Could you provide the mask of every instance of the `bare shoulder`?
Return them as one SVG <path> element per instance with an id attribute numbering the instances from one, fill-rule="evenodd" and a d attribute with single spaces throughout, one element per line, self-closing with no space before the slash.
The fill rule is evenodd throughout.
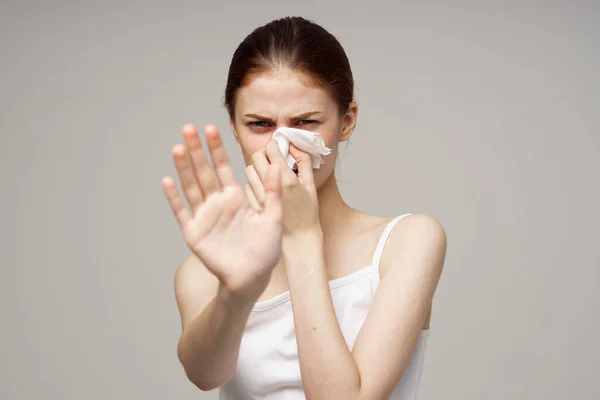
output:
<path id="1" fill-rule="evenodd" d="M 178 266 L 175 273 L 175 295 L 182 321 L 182 326 L 184 330 L 188 322 L 201 312 L 206 305 L 213 299 L 217 292 L 219 281 L 205 266 L 199 258 L 194 254 L 190 254 L 183 259 Z"/>
<path id="2" fill-rule="evenodd" d="M 443 226 L 434 216 L 427 214 L 411 214 L 402 218 L 398 223 L 399 228 L 398 231 L 409 231 L 412 233 L 424 233 L 428 235 L 432 235 L 434 238 L 446 240 L 446 233 Z"/>
<path id="3" fill-rule="evenodd" d="M 432 300 L 441 276 L 446 254 L 447 240 L 445 229 L 437 219 L 427 214 L 411 214 L 400 219 L 390 233 L 383 251 L 379 270 L 382 281 L 392 281 L 392 287 L 398 288 L 405 284 L 410 285 L 414 302 L 425 301 L 430 304 L 422 329 L 430 329 L 430 323 L 432 315 Z M 394 218 L 388 218 L 386 224 L 390 222 Z"/>
<path id="4" fill-rule="evenodd" d="M 428 214 L 412 214 L 406 216 L 399 220 L 392 230 L 386 244 L 382 257 L 381 274 L 383 275 L 386 269 L 391 265 L 406 265 L 403 260 L 420 259 L 425 260 L 425 263 L 409 263 L 417 268 L 423 266 L 441 272 L 446 254 L 447 242 L 447 237 L 445 229 L 441 223 L 433 216 Z"/>

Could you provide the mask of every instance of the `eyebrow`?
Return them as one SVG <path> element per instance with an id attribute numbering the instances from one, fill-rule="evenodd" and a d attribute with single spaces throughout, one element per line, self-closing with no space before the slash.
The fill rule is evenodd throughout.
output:
<path id="1" fill-rule="evenodd" d="M 291 118 L 289 119 L 292 120 L 298 120 L 306 118 L 321 113 L 321 111 L 310 111 Z M 243 116 L 248 117 L 264 120 L 271 120 L 271 118 L 265 117 L 258 114 L 257 114 L 249 113 L 251 114 L 246 114 Z"/>

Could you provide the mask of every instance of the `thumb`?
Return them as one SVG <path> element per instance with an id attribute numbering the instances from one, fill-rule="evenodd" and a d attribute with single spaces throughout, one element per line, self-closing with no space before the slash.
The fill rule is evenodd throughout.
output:
<path id="1" fill-rule="evenodd" d="M 294 145 L 290 143 L 289 153 L 296 161 L 298 168 L 298 178 L 301 182 L 309 184 L 313 182 L 314 178 L 312 164 L 312 159 L 311 154 L 300 150 Z"/>
<path id="2" fill-rule="evenodd" d="M 281 186 L 281 170 L 279 165 L 275 164 L 270 164 L 267 168 L 264 182 L 265 192 L 265 198 L 263 212 L 276 219 L 281 219 L 282 215 Z"/>

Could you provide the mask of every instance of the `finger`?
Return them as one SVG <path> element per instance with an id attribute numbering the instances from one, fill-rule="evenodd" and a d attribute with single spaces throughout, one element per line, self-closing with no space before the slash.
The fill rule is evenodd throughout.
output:
<path id="1" fill-rule="evenodd" d="M 266 147 L 266 154 L 270 163 L 279 165 L 282 177 L 283 183 L 286 183 L 297 179 L 296 175 L 290 167 L 287 162 L 284 158 L 282 154 L 276 141 L 270 140 Z"/>
<path id="2" fill-rule="evenodd" d="M 239 186 L 222 143 L 221 137 L 217 129 L 214 125 L 207 125 L 205 131 L 207 142 L 214 168 L 222 188 L 229 186 Z"/>
<path id="3" fill-rule="evenodd" d="M 265 190 L 264 185 L 255 168 L 253 164 L 246 166 L 245 172 L 248 182 L 255 196 L 255 197 L 261 206 L 261 208 L 264 204 L 265 196 Z"/>
<path id="4" fill-rule="evenodd" d="M 261 204 L 256 197 L 253 190 L 249 184 L 245 185 L 245 192 L 248 200 L 253 209 L 258 212 L 262 211 L 263 208 Z"/>
<path id="5" fill-rule="evenodd" d="M 266 191 L 264 209 L 263 213 L 265 213 L 276 220 L 281 221 L 282 215 L 281 186 L 282 186 L 281 179 L 281 168 L 276 164 L 270 164 L 267 170 L 265 178 L 265 193 Z"/>
<path id="6" fill-rule="evenodd" d="M 255 152 L 252 156 L 252 163 L 261 180 L 264 181 L 269 164 L 269 161 L 266 155 L 266 148 L 262 146 L 262 148 Z"/>
<path id="7" fill-rule="evenodd" d="M 292 144 L 290 144 L 289 150 L 290 154 L 296 161 L 298 169 L 298 178 L 302 183 L 307 184 L 314 184 L 314 175 L 312 165 L 312 157 L 309 153 L 302 151 Z"/>
<path id="8" fill-rule="evenodd" d="M 191 216 L 187 208 L 185 203 L 181 197 L 173 179 L 170 177 L 164 177 L 162 181 L 163 190 L 168 201 L 170 205 L 171 209 L 177 220 L 182 230 L 183 230 L 190 221 L 191 220 Z"/>
<path id="9" fill-rule="evenodd" d="M 198 182 L 200 201 L 202 201 L 208 196 L 218 190 L 217 182 L 201 143 L 197 128 L 192 124 L 186 124 L 182 129 L 185 142 L 191 161 L 195 180 Z"/>
<path id="10" fill-rule="evenodd" d="M 203 197 L 202 192 L 195 177 L 185 146 L 178 144 L 173 147 L 172 154 L 184 195 L 188 202 L 193 212 L 198 208 L 202 201 Z"/>

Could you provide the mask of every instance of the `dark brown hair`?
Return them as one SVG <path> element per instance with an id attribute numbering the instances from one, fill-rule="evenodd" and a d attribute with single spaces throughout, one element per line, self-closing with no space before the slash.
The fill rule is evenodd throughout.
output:
<path id="1" fill-rule="evenodd" d="M 248 84 L 251 75 L 264 73 L 274 70 L 288 68 L 294 71 L 302 72 L 311 78 L 311 83 L 328 89 L 338 106 L 340 115 L 345 114 L 354 96 L 354 83 L 351 68 L 344 49 L 335 37 L 319 25 L 301 17 L 285 17 L 268 23 L 255 29 L 240 44 L 233 54 L 229 70 L 224 102 L 231 120 L 235 119 L 235 102 L 238 89 Z"/>

